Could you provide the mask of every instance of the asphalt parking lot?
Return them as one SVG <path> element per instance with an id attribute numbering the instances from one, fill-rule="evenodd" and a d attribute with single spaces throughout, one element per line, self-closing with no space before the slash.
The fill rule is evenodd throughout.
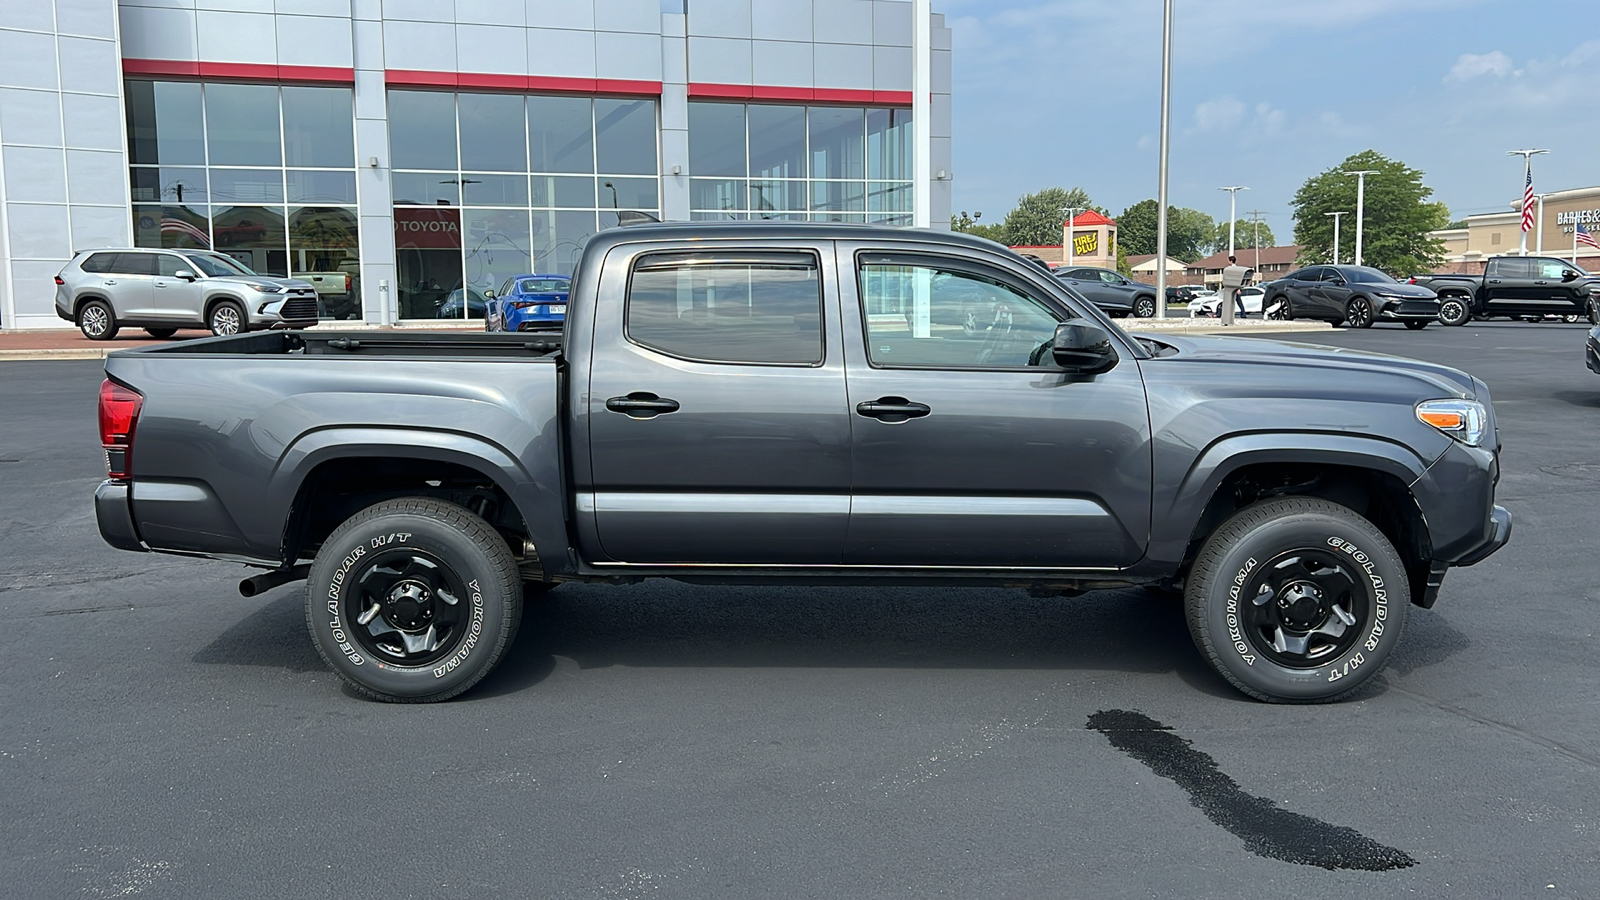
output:
<path id="1" fill-rule="evenodd" d="M 1315 342 L 1420 357 L 1468 369 L 1491 385 L 1505 447 L 1499 500 L 1517 517 L 1512 544 L 1479 566 L 1451 572 L 1435 610 L 1415 610 L 1388 670 L 1354 700 L 1331 706 L 1267 706 L 1241 697 L 1201 662 L 1175 606 L 1138 590 L 1047 600 L 1008 590 L 721 588 L 662 583 L 623 587 L 565 586 L 532 608 L 507 662 L 463 699 L 433 706 L 390 706 L 356 699 L 322 666 L 305 633 L 300 584 L 240 599 L 240 565 L 113 551 L 98 538 L 89 498 L 104 469 L 94 424 L 99 362 L 0 362 L 0 601 L 8 675 L 0 681 L 0 768 L 7 812 L 0 824 L 0 896 L 733 898 L 764 897 L 1594 897 L 1600 894 L 1600 680 L 1595 633 L 1600 604 L 1600 379 L 1582 366 L 1583 326 L 1492 323 L 1410 332 L 1396 325 L 1318 335 Z"/>

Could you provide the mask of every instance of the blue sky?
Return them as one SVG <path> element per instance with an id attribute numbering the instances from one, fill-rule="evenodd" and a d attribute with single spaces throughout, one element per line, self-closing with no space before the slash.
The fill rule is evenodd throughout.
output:
<path id="1" fill-rule="evenodd" d="M 1505 150 L 1536 146 L 1553 152 L 1534 158 L 1534 188 L 1545 192 L 1600 184 L 1600 7 L 1586 0 L 1175 0 L 1169 200 L 1226 220 L 1229 200 L 1219 185 L 1249 185 L 1237 198 L 1240 215 L 1257 208 L 1283 244 L 1292 234 L 1289 201 L 1305 179 L 1368 147 L 1418 168 L 1454 217 L 1503 209 L 1521 195 L 1521 161 Z M 1049 186 L 1080 186 L 1114 214 L 1157 192 L 1162 0 L 933 0 L 954 32 L 954 210 L 983 211 L 983 222 L 998 221 L 1022 193 Z"/>

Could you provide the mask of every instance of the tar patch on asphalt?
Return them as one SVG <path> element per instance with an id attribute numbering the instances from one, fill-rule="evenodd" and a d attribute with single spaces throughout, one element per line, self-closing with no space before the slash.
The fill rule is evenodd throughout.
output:
<path id="1" fill-rule="evenodd" d="M 1241 839 L 1252 853 L 1266 858 L 1329 869 L 1384 871 L 1414 866 L 1417 862 L 1403 852 L 1371 840 L 1350 828 L 1332 825 L 1309 816 L 1277 808 L 1273 801 L 1245 793 L 1232 778 L 1220 771 L 1214 759 L 1158 721 L 1136 711 L 1106 710 L 1089 715 L 1087 727 L 1105 735 L 1112 745 L 1150 768 L 1155 774 L 1172 781 L 1189 794 L 1191 803 L 1214 823 Z"/>

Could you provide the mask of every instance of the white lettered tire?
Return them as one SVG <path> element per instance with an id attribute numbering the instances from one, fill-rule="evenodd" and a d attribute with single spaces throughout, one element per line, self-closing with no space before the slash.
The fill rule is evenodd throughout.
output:
<path id="1" fill-rule="evenodd" d="M 1252 505 L 1230 516 L 1203 544 L 1187 581 L 1185 599 L 1188 624 L 1198 649 L 1210 664 L 1237 689 L 1254 698 L 1274 702 L 1309 703 L 1334 701 L 1353 692 L 1380 670 L 1401 635 L 1410 602 L 1406 569 L 1388 539 L 1372 524 L 1348 508 L 1314 497 L 1285 497 Z"/>
<path id="2" fill-rule="evenodd" d="M 514 636 L 521 617 L 522 584 L 516 563 L 502 536 L 480 517 L 460 506 L 428 498 L 401 498 L 369 506 L 340 525 L 320 549 L 308 574 L 306 622 L 321 657 L 357 692 L 375 699 L 394 702 L 429 702 L 447 699 L 469 689 L 497 665 Z"/>

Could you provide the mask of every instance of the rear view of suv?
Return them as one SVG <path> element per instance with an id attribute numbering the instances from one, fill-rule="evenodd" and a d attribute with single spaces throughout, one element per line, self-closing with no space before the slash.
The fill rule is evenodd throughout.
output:
<path id="1" fill-rule="evenodd" d="M 220 336 L 256 329 L 306 327 L 317 323 L 318 299 L 315 288 L 305 281 L 258 275 L 230 257 L 215 252 L 195 250 L 129 249 L 82 251 L 55 277 L 57 315 L 76 324 L 87 339 L 112 340 L 122 326 L 141 327 L 153 336 L 165 339 L 181 328 L 205 328 Z"/>

